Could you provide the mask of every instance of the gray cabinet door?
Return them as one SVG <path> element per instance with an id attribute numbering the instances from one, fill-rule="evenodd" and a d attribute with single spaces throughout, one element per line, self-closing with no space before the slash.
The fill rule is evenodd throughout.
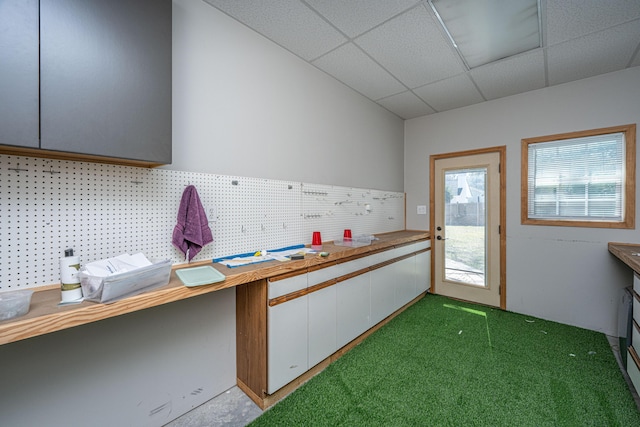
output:
<path id="1" fill-rule="evenodd" d="M 39 53 L 38 38 L 38 0 L 0 0 L 0 144 L 21 146 L 37 148 L 39 144 L 39 138 L 38 57 Z"/>
<path id="2" fill-rule="evenodd" d="M 45 149 L 164 163 L 171 163 L 171 14 L 172 2 L 168 0 L 129 0 L 115 1 L 93 0 L 40 0 L 41 48 L 41 148 Z"/>

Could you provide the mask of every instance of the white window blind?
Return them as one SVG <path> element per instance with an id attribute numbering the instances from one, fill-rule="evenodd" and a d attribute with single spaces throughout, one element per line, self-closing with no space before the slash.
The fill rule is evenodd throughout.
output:
<path id="1" fill-rule="evenodd" d="M 616 133 L 528 144 L 528 218 L 533 219 L 604 221 L 624 222 L 625 202 L 625 133 Z"/>

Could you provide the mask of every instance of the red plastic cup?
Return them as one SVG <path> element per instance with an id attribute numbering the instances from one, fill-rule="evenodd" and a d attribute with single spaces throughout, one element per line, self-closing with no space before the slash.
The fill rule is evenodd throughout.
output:
<path id="1" fill-rule="evenodd" d="M 317 231 L 313 232 L 311 249 L 318 250 L 322 248 L 322 243 L 321 236 L 320 232 Z"/>
<path id="2" fill-rule="evenodd" d="M 352 234 L 350 229 L 346 229 L 344 230 L 344 234 L 343 236 L 345 240 L 351 240 L 352 238 Z"/>

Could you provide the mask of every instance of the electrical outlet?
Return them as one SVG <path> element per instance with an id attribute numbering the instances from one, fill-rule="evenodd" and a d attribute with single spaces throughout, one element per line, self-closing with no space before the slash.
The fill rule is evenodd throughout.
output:
<path id="1" fill-rule="evenodd" d="M 208 222 L 216 222 L 217 220 L 217 209 L 215 205 L 209 205 L 211 206 L 206 206 L 204 207 L 206 215 L 207 215 Z"/>
<path id="2" fill-rule="evenodd" d="M 417 208 L 417 214 L 420 215 L 426 215 L 427 213 L 427 209 L 426 205 L 418 205 Z"/>

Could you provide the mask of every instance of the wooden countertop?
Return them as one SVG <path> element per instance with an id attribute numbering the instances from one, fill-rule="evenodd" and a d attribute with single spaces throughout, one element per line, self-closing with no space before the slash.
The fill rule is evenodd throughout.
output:
<path id="1" fill-rule="evenodd" d="M 609 242 L 608 247 L 609 252 L 613 254 L 631 268 L 635 273 L 640 274 L 640 255 L 635 255 L 640 253 L 640 244 L 627 243 L 623 243 Z"/>
<path id="2" fill-rule="evenodd" d="M 413 231 L 407 230 L 374 235 L 379 239 L 370 245 L 356 248 L 334 245 L 330 242 L 323 245 L 323 251 L 329 252 L 329 256 L 325 258 L 316 255 L 308 256 L 303 260 L 281 262 L 273 261 L 230 269 L 220 264 L 205 261 L 173 266 L 169 285 L 138 295 L 130 297 L 108 304 L 102 304 L 85 301 L 79 304 L 59 306 L 60 296 L 59 286 L 35 289 L 29 311 L 26 315 L 0 322 L 0 344 L 5 344 L 137 311 L 177 301 L 263 279 L 331 262 L 353 256 L 362 255 L 429 238 L 429 233 L 425 231 Z M 212 265 L 227 277 L 224 281 L 208 285 L 193 287 L 185 287 L 176 275 L 175 270 L 201 265 Z"/>

